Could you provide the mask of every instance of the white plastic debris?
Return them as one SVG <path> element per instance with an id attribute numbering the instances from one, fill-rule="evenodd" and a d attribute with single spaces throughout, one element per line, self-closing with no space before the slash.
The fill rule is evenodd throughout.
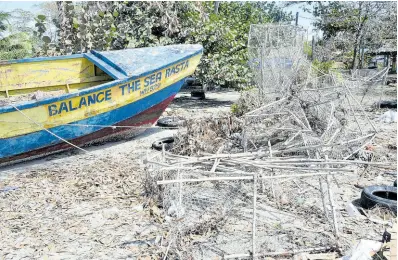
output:
<path id="1" fill-rule="evenodd" d="M 361 214 L 358 210 L 352 203 L 348 203 L 346 207 L 346 212 L 347 210 L 348 215 L 352 217 L 361 216 Z"/>
<path id="2" fill-rule="evenodd" d="M 371 260 L 373 255 L 374 255 L 381 249 L 382 245 L 382 243 L 377 241 L 367 240 L 360 240 L 353 248 L 351 254 L 343 257 L 342 256 L 341 260 Z"/>
<path id="3" fill-rule="evenodd" d="M 384 122 L 384 123 L 388 123 L 397 122 L 397 112 L 392 110 L 390 110 L 386 112 L 378 118 L 378 120 Z"/>

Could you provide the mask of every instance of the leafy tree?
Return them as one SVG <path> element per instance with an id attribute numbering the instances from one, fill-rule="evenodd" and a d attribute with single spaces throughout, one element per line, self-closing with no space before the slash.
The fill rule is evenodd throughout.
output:
<path id="1" fill-rule="evenodd" d="M 206 85 L 217 85 L 235 87 L 243 87 L 251 84 L 251 74 L 247 62 L 247 42 L 250 25 L 255 23 L 280 22 L 291 20 L 291 15 L 284 12 L 273 3 L 234 2 L 161 2 L 125 1 L 127 2 L 56 2 L 58 16 L 53 21 L 57 28 L 57 37 L 49 40 L 56 46 L 54 54 L 64 54 L 86 52 L 91 49 L 100 50 L 107 50 L 144 47 L 186 43 L 199 43 L 203 45 L 205 52 L 197 73 L 198 78 Z M 48 18 L 37 23 L 37 33 L 44 41 L 46 33 L 39 32 L 42 23 L 47 28 Z M 50 55 L 46 44 L 42 44 L 41 48 L 46 48 L 45 55 Z"/>
<path id="2" fill-rule="evenodd" d="M 250 85 L 252 75 L 248 65 L 248 60 L 247 45 L 249 29 L 251 24 L 266 23 L 273 19 L 257 4 L 233 2 L 224 2 L 220 4 L 217 14 L 211 13 L 207 19 L 201 20 L 191 33 L 188 42 L 201 43 L 204 48 L 204 56 L 197 72 L 200 79 L 207 85 L 218 85 L 238 88 Z M 212 6 L 212 2 L 208 2 L 204 4 L 207 9 L 207 13 L 210 13 Z"/>
<path id="3" fill-rule="evenodd" d="M 18 59 L 21 58 L 30 56 L 32 54 L 31 49 L 32 51 L 32 46 L 31 37 L 28 33 L 22 32 L 17 32 L 19 33 L 11 34 L 1 39 L 0 40 L 0 60 Z"/>
<path id="4" fill-rule="evenodd" d="M 0 11 L 0 32 L 5 31 L 7 28 L 7 24 L 9 23 L 8 20 L 11 16 L 10 13 L 2 11 Z"/>
<path id="5" fill-rule="evenodd" d="M 32 54 L 32 48 L 33 44 L 32 31 L 27 25 L 31 19 L 30 13 L 22 10 L 18 9 L 11 12 L 13 13 L 0 12 L 0 36 L 3 36 L 0 39 L 0 60 L 16 59 L 31 56 Z"/>
<path id="6" fill-rule="evenodd" d="M 357 68 L 359 61 L 359 52 L 361 48 L 375 48 L 383 44 L 384 39 L 396 39 L 397 22 L 396 9 L 396 2 L 383 2 L 341 1 L 335 1 L 331 2 L 313 2 L 314 6 L 313 11 L 314 16 L 318 18 L 314 25 L 323 32 L 324 41 L 335 41 L 338 37 L 349 39 L 350 49 L 352 52 L 351 68 Z"/>
<path id="7" fill-rule="evenodd" d="M 45 2 L 39 3 L 36 7 L 40 9 L 40 14 L 45 16 L 45 29 L 46 27 L 45 35 L 49 37 L 51 41 L 51 42 L 55 42 L 57 38 L 57 26 L 60 15 L 58 10 L 57 3 L 58 2 L 46 1 Z"/>

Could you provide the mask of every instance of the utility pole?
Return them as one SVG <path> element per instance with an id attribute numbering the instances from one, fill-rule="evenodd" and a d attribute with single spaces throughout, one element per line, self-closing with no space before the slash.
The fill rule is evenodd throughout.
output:
<path id="1" fill-rule="evenodd" d="M 296 12 L 296 14 L 295 25 L 298 26 L 298 22 L 299 12 Z"/>

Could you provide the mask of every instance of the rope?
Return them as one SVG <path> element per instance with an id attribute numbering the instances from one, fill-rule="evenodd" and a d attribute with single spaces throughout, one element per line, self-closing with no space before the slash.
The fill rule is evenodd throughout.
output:
<path id="1" fill-rule="evenodd" d="M 52 122 L 54 123 L 49 123 L 47 124 L 51 124 L 59 126 L 71 126 L 90 127 L 114 128 L 112 129 L 120 128 L 129 128 L 148 129 L 152 128 L 157 129 L 179 129 L 179 127 L 168 127 L 150 126 L 146 126 L 148 127 L 142 126 L 124 126 L 106 125 L 102 125 L 82 124 L 60 124 L 56 122 Z M 5 123 L 26 123 L 35 124 L 34 122 L 32 123 L 25 121 L 12 121 L 0 120 L 0 122 Z"/>
<path id="2" fill-rule="evenodd" d="M 88 153 L 90 152 L 82 148 L 71 143 L 65 139 L 53 133 L 47 129 L 42 125 L 32 119 L 20 110 L 15 106 L 13 104 L 9 104 L 13 107 L 25 117 L 44 130 L 55 137 L 68 144 L 86 153 Z"/>

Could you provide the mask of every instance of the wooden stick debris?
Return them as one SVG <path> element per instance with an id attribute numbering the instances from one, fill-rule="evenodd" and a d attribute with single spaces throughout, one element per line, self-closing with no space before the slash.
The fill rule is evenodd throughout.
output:
<path id="1" fill-rule="evenodd" d="M 157 181 L 157 185 L 171 184 L 183 182 L 193 182 L 214 181 L 228 181 L 245 180 L 249 180 L 253 179 L 253 175 L 251 176 L 240 176 L 218 177 L 201 178 L 193 179 L 189 179 L 169 180 Z M 327 175 L 334 174 L 338 174 L 336 173 L 331 173 L 327 172 L 323 173 L 317 173 L 319 172 L 315 173 L 296 174 L 288 175 L 282 175 L 266 176 L 262 176 L 261 179 L 270 179 L 287 178 L 291 178 L 296 177 L 294 178 L 309 177 Z"/>
<path id="2" fill-rule="evenodd" d="M 253 177 L 253 211 L 252 230 L 252 248 L 253 260 L 256 259 L 256 237 L 256 210 L 257 192 L 257 174 L 254 174 Z"/>
<path id="3" fill-rule="evenodd" d="M 308 252 L 312 252 L 327 251 L 333 249 L 332 247 L 317 247 L 315 248 L 311 248 L 295 250 L 288 251 L 272 252 L 267 252 L 255 255 L 256 257 L 269 256 L 284 256 L 293 255 L 299 253 Z M 223 259 L 231 259 L 247 257 L 251 257 L 253 255 L 249 254 L 232 254 L 230 255 L 225 255 L 224 254 Z"/>
<path id="4" fill-rule="evenodd" d="M 353 169 L 335 168 L 326 168 L 306 167 L 294 167 L 282 166 L 271 164 L 258 164 L 251 162 L 243 160 L 230 159 L 230 161 L 236 162 L 241 164 L 245 164 L 256 167 L 260 168 L 271 169 L 283 169 L 288 170 L 307 171 L 333 171 L 350 172 L 354 172 L 354 170 Z"/>
<path id="5" fill-rule="evenodd" d="M 286 100 L 287 98 L 285 97 L 283 98 L 282 98 L 278 100 L 268 104 L 259 108 L 253 110 L 249 112 L 244 115 L 245 116 L 251 115 L 257 112 L 257 111 L 261 111 L 261 110 L 274 105 L 282 102 Z"/>
<path id="6" fill-rule="evenodd" d="M 213 181 L 225 181 L 244 180 L 249 180 L 253 179 L 253 176 L 241 176 L 237 177 L 213 177 L 205 178 L 191 179 L 187 179 L 171 180 L 157 181 L 157 184 L 160 185 L 177 183 L 184 182 L 194 182 Z"/>
<path id="7" fill-rule="evenodd" d="M 339 237 L 338 225 L 336 211 L 336 207 L 333 198 L 333 193 L 330 183 L 330 175 L 327 175 L 326 178 L 326 183 L 328 188 L 329 202 L 331 206 L 332 210 L 333 223 L 335 236 L 336 236 L 336 241 L 338 241 Z M 327 156 L 326 159 L 328 159 Z"/>

